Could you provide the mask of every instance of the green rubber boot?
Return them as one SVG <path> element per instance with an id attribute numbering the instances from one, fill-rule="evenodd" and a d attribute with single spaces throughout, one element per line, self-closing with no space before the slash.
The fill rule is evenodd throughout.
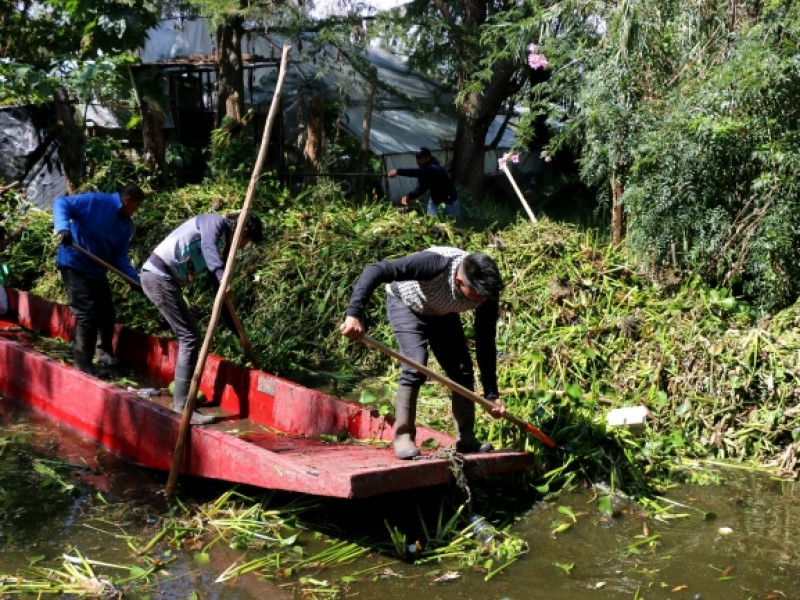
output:
<path id="1" fill-rule="evenodd" d="M 397 390 L 395 404 L 394 440 L 393 445 L 396 457 L 402 460 L 411 459 L 421 454 L 415 443 L 416 431 L 415 422 L 417 401 L 419 389 L 414 387 L 400 385 Z"/>
<path id="2" fill-rule="evenodd" d="M 193 373 L 193 370 L 187 365 L 176 365 L 172 407 L 174 411 L 182 414 L 185 407 Z M 204 415 L 194 410 L 191 419 L 191 423 L 202 425 L 215 423 L 216 419 L 213 415 Z"/>
<path id="3" fill-rule="evenodd" d="M 453 419 L 457 435 L 456 451 L 463 454 L 472 453 L 485 453 L 493 451 L 493 447 L 489 442 L 483 443 L 476 439 L 474 431 L 475 419 L 475 405 L 470 401 L 454 393 L 451 398 L 452 402 L 452 407 Z"/>

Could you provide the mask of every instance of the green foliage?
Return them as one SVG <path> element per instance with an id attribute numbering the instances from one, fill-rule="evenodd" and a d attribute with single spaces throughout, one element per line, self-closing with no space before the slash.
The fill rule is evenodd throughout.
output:
<path id="1" fill-rule="evenodd" d="M 251 109 L 241 120 L 234 119 L 229 116 L 225 116 L 220 127 L 211 132 L 210 153 L 209 166 L 214 177 L 220 179 L 233 176 L 245 178 L 252 172 L 256 156 L 256 148 L 253 141 L 253 128 L 250 123 L 254 114 Z"/>
<path id="2" fill-rule="evenodd" d="M 53 0 L 43 3 L 3 2 L 0 14 L 0 31 L 4 31 L 3 46 L 4 60 L 0 67 L 3 85 L 0 91 L 0 103 L 9 104 L 40 103 L 51 99 L 53 90 L 59 86 L 64 86 L 83 100 L 103 98 L 118 87 L 119 80 L 116 73 L 132 59 L 128 52 L 137 49 L 144 41 L 147 29 L 155 25 L 158 18 L 157 6 L 144 0 L 124 0 L 99 3 L 88 1 Z"/>
<path id="3" fill-rule="evenodd" d="M 722 5 L 718 8 L 681 2 L 622 4 L 605 14 L 609 27 L 593 58 L 586 62 L 585 80 L 580 83 L 580 102 L 566 130 L 554 144 L 573 144 L 582 147 L 582 176 L 607 196 L 613 178 L 621 183 L 632 249 L 657 268 L 666 266 L 695 270 L 712 285 L 732 286 L 766 312 L 789 305 L 798 294 L 797 275 L 798 220 L 790 209 L 797 197 L 795 116 L 797 101 L 796 45 L 790 32 L 797 28 L 797 15 L 776 7 L 743 14 L 733 23 Z"/>
<path id="4" fill-rule="evenodd" d="M 144 185 L 152 175 L 146 165 L 131 158 L 120 141 L 110 137 L 90 137 L 85 140 L 84 145 L 85 162 L 88 179 L 82 186 L 84 190 L 119 190 L 130 182 L 134 182 Z"/>

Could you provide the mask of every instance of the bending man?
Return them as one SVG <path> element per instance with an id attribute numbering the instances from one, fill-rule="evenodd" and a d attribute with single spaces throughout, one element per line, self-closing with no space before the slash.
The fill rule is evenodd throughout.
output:
<path id="1" fill-rule="evenodd" d="M 179 348 L 174 377 L 173 410 L 183 413 L 201 344 L 201 336 L 197 325 L 182 294 L 182 288 L 193 275 L 205 273 L 218 285 L 223 276 L 225 264 L 239 216 L 226 218 L 218 214 L 208 213 L 191 218 L 170 233 L 155 249 L 143 266 L 141 276 L 141 282 L 145 294 L 153 303 L 170 326 L 177 339 Z M 248 213 L 240 241 L 240 248 L 251 242 L 259 242 L 263 236 L 263 227 L 259 217 Z M 194 411 L 191 422 L 201 424 L 214 423 L 215 417 Z M 228 315 L 227 310 L 223 308 L 223 315 Z"/>
<path id="2" fill-rule="evenodd" d="M 367 302 L 379 284 L 386 284 L 387 314 L 402 354 L 423 365 L 427 365 L 428 345 L 449 378 L 469 389 L 474 389 L 474 375 L 472 361 L 460 317 L 460 313 L 475 309 L 476 352 L 484 396 L 496 402 L 492 416 L 500 417 L 506 410 L 497 392 L 495 337 L 499 295 L 504 286 L 496 264 L 489 256 L 449 247 L 435 247 L 395 260 L 387 260 L 367 266 L 356 283 L 340 332 L 351 340 L 358 340 L 364 333 L 362 320 Z M 416 443 L 416 409 L 419 390 L 427 377 L 403 363 L 395 403 L 394 451 L 398 459 L 409 459 L 420 455 Z M 457 435 L 456 450 L 461 453 L 486 452 L 493 450 L 491 444 L 478 442 L 474 433 L 475 406 L 470 400 L 452 393 L 452 413 Z"/>
<path id="3" fill-rule="evenodd" d="M 73 342 L 73 355 L 75 366 L 86 373 L 94 374 L 92 364 L 96 351 L 98 363 L 113 366 L 118 363 L 113 350 L 113 337 L 116 315 L 105 267 L 72 247 L 73 241 L 93 255 L 118 269 L 138 282 L 139 278 L 128 257 L 132 228 L 131 216 L 137 211 L 144 198 L 142 190 L 137 185 L 128 185 L 118 193 L 95 192 L 57 198 L 53 204 L 54 228 L 61 239 L 56 261 L 68 295 L 69 305 L 77 321 Z"/>

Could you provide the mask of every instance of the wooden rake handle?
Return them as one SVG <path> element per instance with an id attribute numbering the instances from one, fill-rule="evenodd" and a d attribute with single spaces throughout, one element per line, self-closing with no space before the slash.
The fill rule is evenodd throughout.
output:
<path id="1" fill-rule="evenodd" d="M 229 294 L 226 294 L 225 299 L 225 304 L 229 312 L 232 321 L 237 331 L 242 348 L 246 356 L 251 362 L 256 369 L 260 369 L 259 364 L 252 350 L 252 347 L 246 335 L 242 324 L 235 310 L 232 299 Z"/>
<path id="2" fill-rule="evenodd" d="M 139 283 L 123 272 L 109 263 L 98 257 L 79 245 L 73 242 L 70 246 L 80 253 L 94 261 L 100 265 L 124 279 L 130 286 L 141 287 Z"/>
<path id="3" fill-rule="evenodd" d="M 432 380 L 436 381 L 444 385 L 452 391 L 489 411 L 495 408 L 495 404 L 491 401 L 486 399 L 460 384 L 446 377 L 439 374 L 425 366 L 381 343 L 367 335 L 363 335 L 360 340 L 366 345 L 402 362 L 422 373 Z M 501 416 L 536 437 L 550 448 L 557 448 L 556 443 L 542 431 L 511 413 L 506 412 Z"/>

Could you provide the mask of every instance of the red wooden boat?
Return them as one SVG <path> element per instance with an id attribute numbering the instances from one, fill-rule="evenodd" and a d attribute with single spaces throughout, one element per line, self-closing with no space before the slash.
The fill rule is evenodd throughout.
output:
<path id="1" fill-rule="evenodd" d="M 191 427 L 181 473 L 267 488 L 342 498 L 357 498 L 451 482 L 450 461 L 438 457 L 436 449 L 424 450 L 420 460 L 398 461 L 388 443 L 391 439 L 391 422 L 362 407 L 258 370 L 243 368 L 211 354 L 199 387 L 215 408 L 200 408 L 201 412 L 217 414 L 220 418 L 215 425 Z M 70 340 L 75 321 L 67 306 L 52 303 L 28 293 L 8 289 L 10 305 L 18 314 L 17 323 L 0 322 L 0 394 L 28 405 L 57 422 L 88 436 L 132 463 L 152 469 L 170 470 L 181 416 L 168 409 L 170 397 L 147 398 L 84 373 L 33 348 L 29 329 L 43 336 Z M 116 342 L 121 363 L 150 380 L 164 385 L 171 380 L 177 351 L 176 343 L 117 326 Z M 468 479 L 530 468 L 534 462 L 531 453 L 504 451 L 466 457 L 464 469 Z M 426 428 L 418 428 L 418 442 L 433 438 L 441 448 L 454 444 L 453 436 Z"/>

